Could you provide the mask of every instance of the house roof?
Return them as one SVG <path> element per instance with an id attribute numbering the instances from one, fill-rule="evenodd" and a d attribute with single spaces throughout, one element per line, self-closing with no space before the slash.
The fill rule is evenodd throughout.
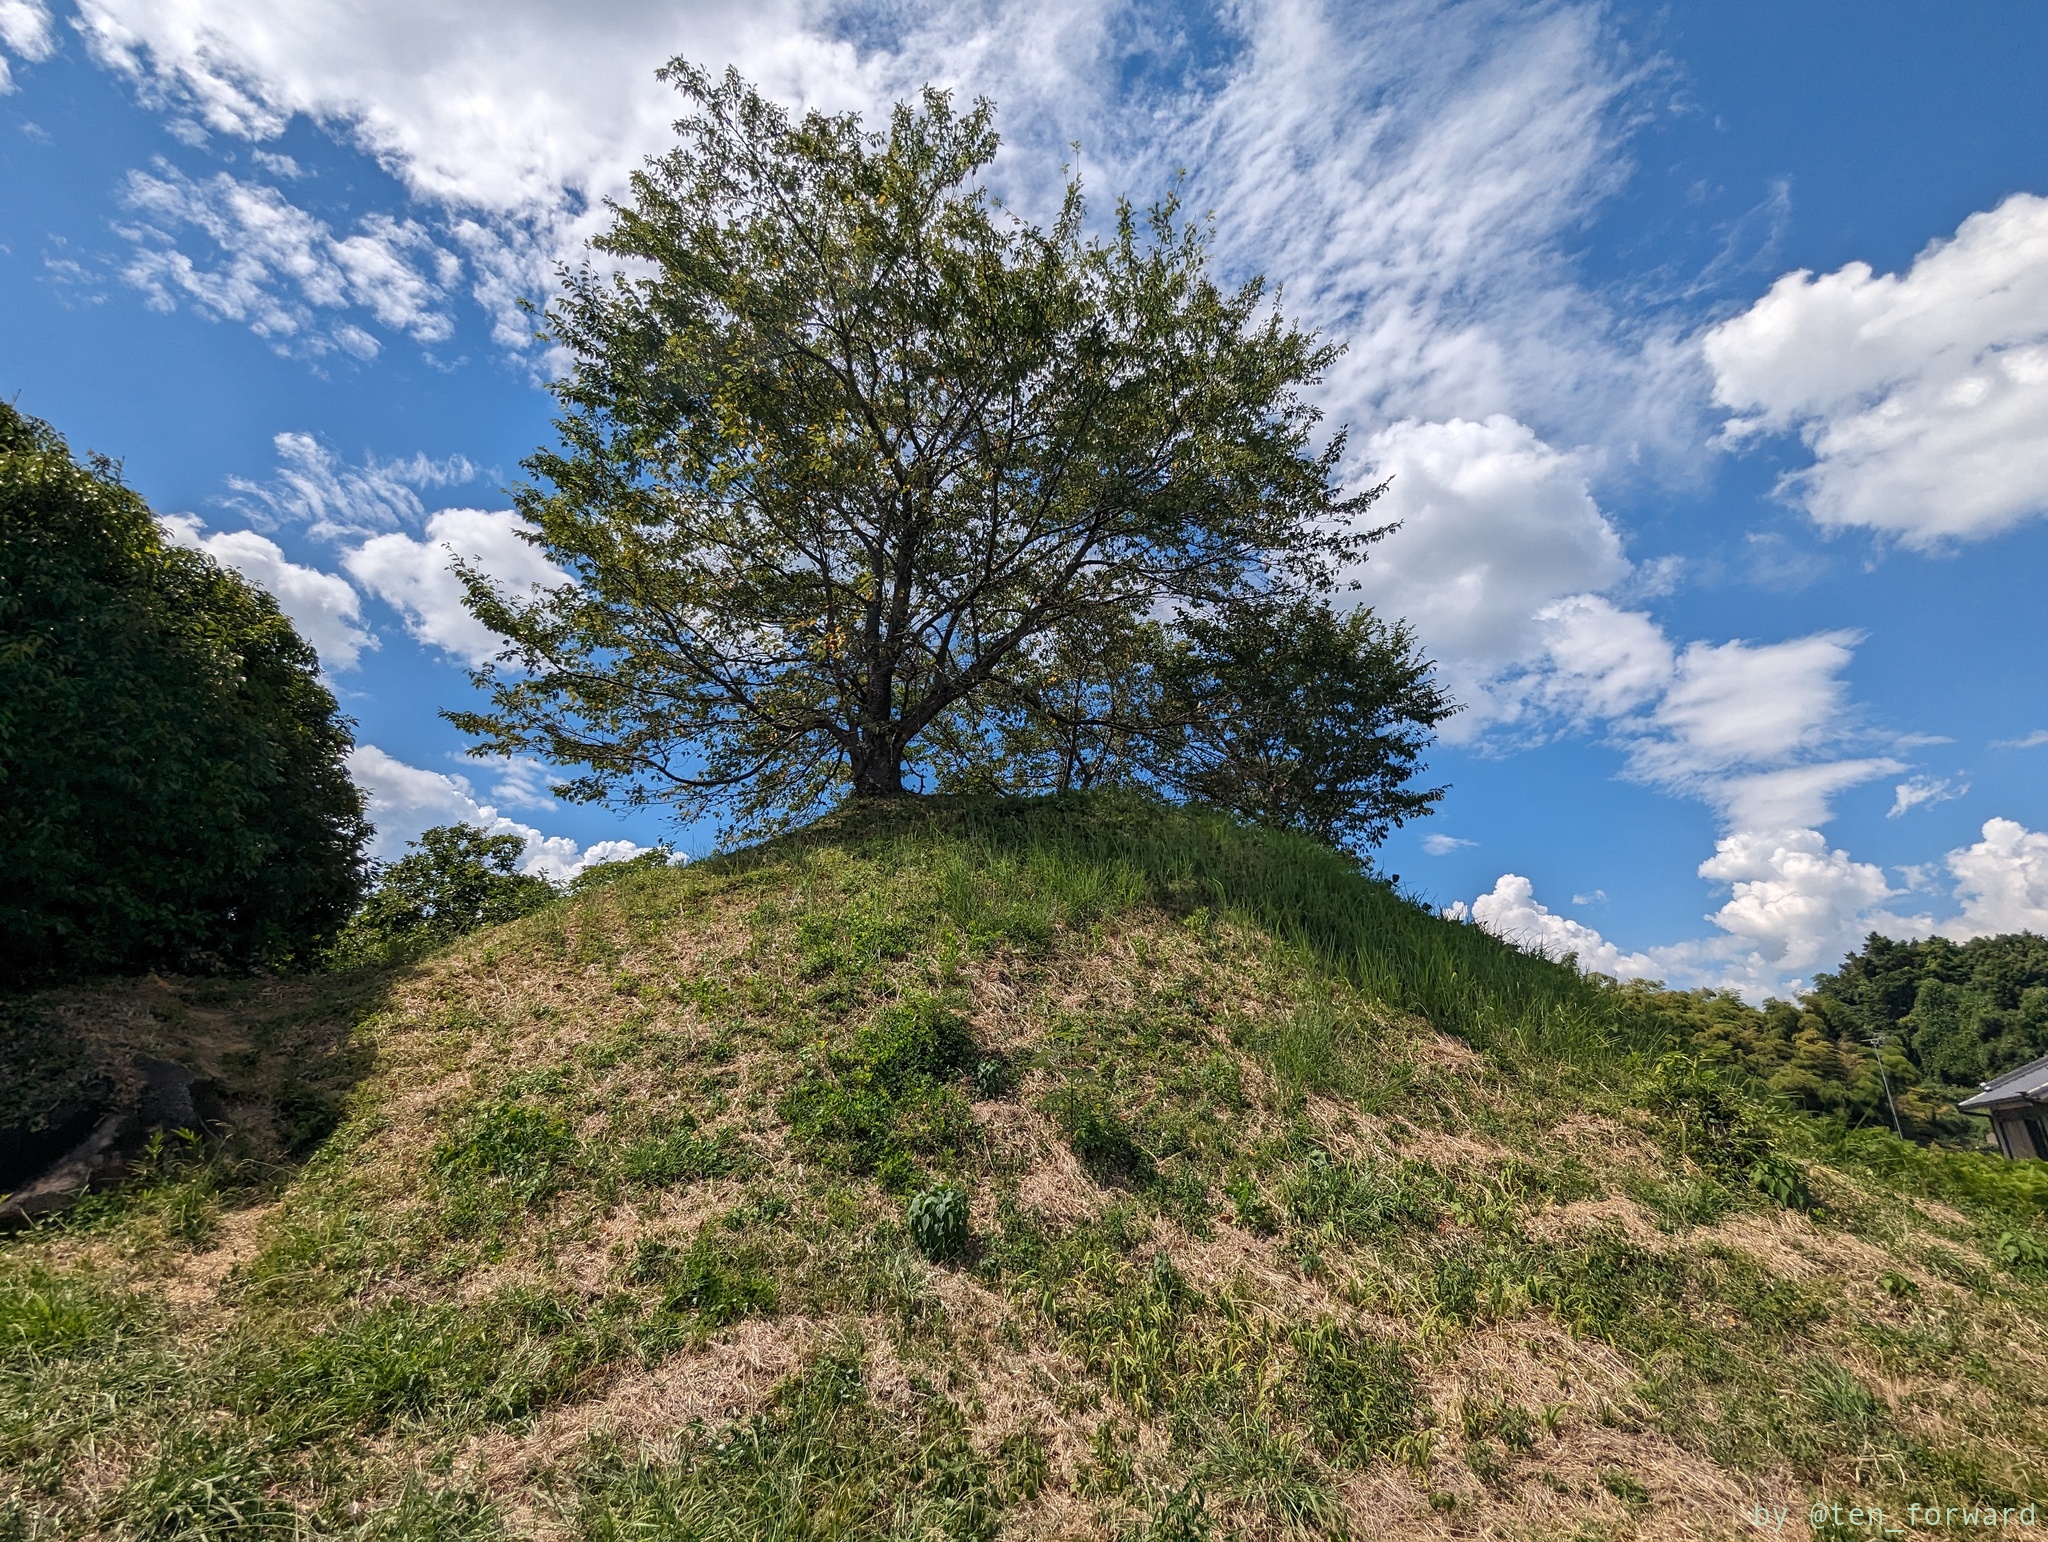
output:
<path id="1" fill-rule="evenodd" d="M 1996 1105 L 2023 1102 L 2048 1103 L 2048 1056 L 2043 1056 L 1984 1084 L 1984 1090 L 1961 1101 L 1957 1106 L 1965 1111 L 1985 1111 Z"/>

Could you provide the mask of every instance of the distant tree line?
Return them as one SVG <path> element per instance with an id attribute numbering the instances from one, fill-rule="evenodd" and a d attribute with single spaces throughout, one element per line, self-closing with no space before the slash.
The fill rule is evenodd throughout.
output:
<path id="1" fill-rule="evenodd" d="M 1634 1009 L 1651 1014 L 1676 1039 L 1711 1062 L 1728 1066 L 1791 1106 L 1856 1124 L 1890 1124 L 1895 1108 L 1902 1133 L 1915 1138 L 1975 1138 L 1984 1127 L 1952 1106 L 1986 1081 L 2048 1052 L 2048 937 L 2019 933 L 1954 942 L 1940 938 L 1900 943 L 1875 934 L 1834 973 L 1817 975 L 1812 988 L 1795 1002 L 1772 999 L 1755 1008 L 1730 992 L 1673 992 L 1646 986 L 1622 987 Z"/>

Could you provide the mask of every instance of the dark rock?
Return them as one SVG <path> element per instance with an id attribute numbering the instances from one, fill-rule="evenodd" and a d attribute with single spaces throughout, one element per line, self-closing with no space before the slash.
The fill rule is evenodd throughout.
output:
<path id="1" fill-rule="evenodd" d="M 24 1155 L 20 1169 L 0 1185 L 0 1223 L 15 1222 L 63 1210 L 89 1190 L 119 1181 L 152 1134 L 202 1133 L 221 1124 L 223 1110 L 218 1085 L 182 1064 L 149 1056 L 135 1057 L 136 1081 L 121 1094 L 98 1103 L 66 1105 L 62 1122 L 54 1125 L 46 1116 L 40 1128 L 17 1136 L 17 1147 Z"/>
<path id="2" fill-rule="evenodd" d="M 111 1082 L 103 1080 L 96 1086 L 75 1092 L 12 1123 L 0 1125 L 0 1193 L 11 1192 L 43 1172 L 83 1140 L 106 1115 L 113 1090 Z"/>

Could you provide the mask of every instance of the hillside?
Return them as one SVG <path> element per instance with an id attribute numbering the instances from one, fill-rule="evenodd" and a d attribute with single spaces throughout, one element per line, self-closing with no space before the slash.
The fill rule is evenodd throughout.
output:
<path id="1" fill-rule="evenodd" d="M 181 1058 L 218 1081 L 231 1134 L 159 1153 L 129 1184 L 0 1241 L 0 1538 L 381 1537 L 1734 1537 L 1759 1503 L 1802 1536 L 1813 1503 L 1845 1506 L 1816 1535 L 1872 1534 L 1846 1507 L 1877 1505 L 1910 1535 L 1909 1505 L 2019 1506 L 2048 1495 L 2048 1171 L 1773 1112 L 1660 1046 L 1632 999 L 1426 913 L 1317 847 L 1194 814 L 1104 799 L 861 807 L 759 848 L 677 870 L 638 869 L 401 972 L 230 983 L 162 980 L 37 998 L 32 1011 L 100 1044 Z M 944 1179 L 966 1194 L 966 1241 L 949 1253 L 945 1199 L 920 1201 L 921 1251 L 905 1203 Z"/>

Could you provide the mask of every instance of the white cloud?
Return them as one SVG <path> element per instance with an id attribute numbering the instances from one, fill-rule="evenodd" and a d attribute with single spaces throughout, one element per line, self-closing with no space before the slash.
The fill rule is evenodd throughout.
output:
<path id="1" fill-rule="evenodd" d="M 1586 217 L 1626 179 L 1625 106 L 1635 79 L 1610 45 L 1596 6 L 1446 5 L 1403 0 L 1369 6 L 1278 0 L 1227 12 L 1242 29 L 1242 48 L 1226 73 L 1188 67 L 1185 130 L 1161 136 L 1158 103 L 1140 98 L 1125 109 L 1130 139 L 1159 138 L 1142 162 L 1155 186 L 1177 165 L 1191 165 L 1194 206 L 1228 211 L 1218 236 L 1235 261 L 1285 280 L 1289 306 L 1349 345 L 1331 373 L 1329 397 L 1335 413 L 1363 425 L 1509 414 L 1564 442 L 1672 449 L 1689 414 L 1678 351 L 1628 331 L 1577 278 L 1574 248 Z"/>
<path id="2" fill-rule="evenodd" d="M 1829 632 L 1763 646 L 1735 640 L 1724 644 L 1691 643 L 1677 660 L 1672 682 L 1653 712 L 1654 733 L 1639 741 L 1633 755 L 1644 776 L 1672 782 L 1745 765 L 1768 764 L 1822 748 L 1839 735 L 1849 687 L 1839 676 L 1851 660 L 1857 633 Z"/>
<path id="3" fill-rule="evenodd" d="M 1902 763 L 1886 756 L 1813 763 L 1718 779 L 1702 789 L 1706 797 L 1731 827 L 1744 830 L 1776 830 L 1824 825 L 1832 819 L 1831 802 L 1839 792 L 1905 769 Z"/>
<path id="4" fill-rule="evenodd" d="M 852 106 L 865 70 L 851 43 L 831 37 L 827 6 L 806 0 L 715 0 L 683 7 L 657 0 L 572 8 L 531 0 L 425 6 L 392 0 L 339 4 L 305 0 L 282 10 L 271 0 L 80 0 L 79 24 L 94 55 L 168 110 L 191 114 L 212 133 L 269 141 L 301 114 L 360 146 L 426 204 L 473 215 L 462 242 L 476 263 L 472 290 L 496 317 L 500 340 L 521 347 L 531 332 L 510 302 L 548 290 L 553 265 L 606 219 L 602 200 L 623 191 L 628 173 L 671 141 L 677 98 L 652 72 L 677 51 L 719 67 L 732 60 L 781 98 Z"/>
<path id="5" fill-rule="evenodd" d="M 1676 652 L 1663 630 L 1646 613 L 1622 611 L 1602 596 L 1579 594 L 1544 608 L 1534 617 L 1543 632 L 1548 665 L 1533 683 L 1536 698 L 1580 722 L 1623 718 L 1656 701 L 1671 685 L 1676 673 Z"/>
<path id="6" fill-rule="evenodd" d="M 1541 652 L 1547 631 L 1540 614 L 1564 597 L 1611 586 L 1629 573 L 1619 534 L 1593 501 L 1582 467 L 1515 420 L 1498 414 L 1483 421 L 1401 422 L 1371 437 L 1364 448 L 1377 476 L 1393 479 L 1373 518 L 1400 522 L 1400 529 L 1376 545 L 1355 577 L 1360 602 L 1406 618 L 1441 666 L 1453 693 L 1477 709 L 1451 723 L 1453 736 L 1470 739 L 1491 721 L 1514 712 L 1510 698 L 1487 688 L 1505 669 Z"/>
<path id="7" fill-rule="evenodd" d="M 504 641 L 477 621 L 463 604 L 463 588 L 451 565 L 458 558 L 487 574 L 501 590 L 523 598 L 540 589 L 557 587 L 569 579 L 520 533 L 528 528 L 515 512 L 459 509 L 438 512 L 427 521 L 424 540 L 397 533 L 376 536 L 344 554 L 343 564 L 358 582 L 401 612 L 413 637 L 465 663 L 478 666 L 496 656 Z"/>
<path id="8" fill-rule="evenodd" d="M 542 762 L 523 757 L 506 761 L 488 791 L 493 803 L 538 810 L 557 806 L 552 789 L 561 780 Z"/>
<path id="9" fill-rule="evenodd" d="M 1592 904 L 1605 902 L 1607 898 L 1606 892 L 1602 889 L 1595 888 L 1591 893 L 1574 893 L 1571 898 L 1571 903 L 1575 906 L 1584 906 Z"/>
<path id="10" fill-rule="evenodd" d="M 1536 900 L 1529 879 L 1504 873 L 1489 894 L 1446 908 L 1453 918 L 1470 919 L 1505 940 L 1552 957 L 1575 952 L 1580 968 L 1625 978 L 1661 979 L 1683 987 L 1704 986 L 1735 989 L 1754 999 L 1798 989 L 1804 976 L 1856 949 L 1871 929 L 1896 938 L 1924 937 L 1936 929 L 1929 916 L 1900 916 L 1883 907 L 1897 895 L 1874 865 L 1856 862 L 1840 849 L 1830 849 L 1818 830 L 1737 831 L 1719 840 L 1715 854 L 1699 866 L 1700 875 L 1730 888 L 1730 898 L 1709 917 L 1721 934 L 1626 954 L 1594 929 L 1553 912 Z M 2043 883 L 2048 883 L 2048 837 L 2036 837 L 2044 843 Z M 1573 895 L 1574 905 L 1605 897 L 1596 890 L 1593 896 Z"/>
<path id="11" fill-rule="evenodd" d="M 1434 832 L 1422 837 L 1421 845 L 1426 854 L 1435 857 L 1447 856 L 1458 850 L 1475 846 L 1475 841 L 1438 832 Z"/>
<path id="12" fill-rule="evenodd" d="M 1715 855 L 1700 865 L 1700 876 L 1731 885 L 1731 897 L 1711 919 L 1749 951 L 1744 961 L 1753 975 L 1804 972 L 1853 950 L 1873 926 L 1895 937 L 1927 934 L 1933 927 L 1928 917 L 1900 918 L 1876 910 L 1895 894 L 1878 866 L 1853 861 L 1843 850 L 1830 850 L 1818 830 L 1803 829 L 1773 832 L 1740 831 L 1718 842 Z"/>
<path id="13" fill-rule="evenodd" d="M 274 139 L 297 113 L 345 131 L 423 198 L 507 214 L 557 208 L 568 191 L 595 198 L 618 189 L 626 172 L 666 141 L 675 98 L 651 77 L 654 67 L 679 51 L 720 65 L 733 59 L 783 95 L 837 97 L 836 79 L 861 76 L 853 47 L 810 30 L 814 10 L 785 0 L 730 0 L 679 7 L 656 0 L 570 10 L 538 0 L 422 6 L 399 0 L 297 4 L 283 11 L 268 0 L 82 0 L 80 26 L 103 61 L 195 112 L 211 131 L 256 140 Z"/>
<path id="14" fill-rule="evenodd" d="M 1956 938 L 2024 931 L 2048 935 L 2048 833 L 2032 831 L 2012 819 L 1994 818 L 1982 825 L 1980 842 L 1951 852 L 1945 860 L 1963 907 L 1960 916 L 1939 928 L 1944 934 Z"/>
<path id="15" fill-rule="evenodd" d="M 205 533 L 202 522 L 192 515 L 170 515 L 158 521 L 169 539 L 179 545 L 202 551 L 269 592 L 302 636 L 315 648 L 325 669 L 331 672 L 354 669 L 363 650 L 377 647 L 376 638 L 360 625 L 360 598 L 345 578 L 291 562 L 273 541 L 251 531 Z"/>
<path id="16" fill-rule="evenodd" d="M 1656 960 L 1642 953 L 1624 953 L 1593 928 L 1551 911 L 1534 898 L 1532 882 L 1524 876 L 1503 873 L 1492 890 L 1470 903 L 1455 902 L 1444 911 L 1451 919 L 1470 920 L 1496 936 L 1519 947 L 1555 959 L 1574 954 L 1581 969 L 1622 978 L 1658 978 L 1662 972 Z"/>
<path id="17" fill-rule="evenodd" d="M 1952 239 L 1930 243 L 1905 274 L 1877 275 L 1862 261 L 1819 277 L 1805 270 L 1783 276 L 1750 310 L 1708 331 L 1703 342 L 1718 402 L 1740 415 L 1729 426 L 1734 437 L 1796 429 L 1815 456 L 1812 465 L 1782 485 L 1824 526 L 1860 526 L 1891 534 L 1916 547 L 1989 536 L 2048 509 L 2048 198 L 2016 193 L 1991 211 L 1969 216 Z"/>
<path id="18" fill-rule="evenodd" d="M 1957 785 L 1954 779 L 1943 777 L 1915 776 L 1895 786 L 1895 800 L 1886 817 L 1898 818 L 1915 808 L 1953 800 L 1967 794 L 1969 787 L 1967 783 Z"/>
<path id="19" fill-rule="evenodd" d="M 389 861 L 429 827 L 463 822 L 492 834 L 514 834 L 525 843 L 519 870 L 560 882 L 600 863 L 628 858 L 645 849 L 630 841 L 610 840 L 584 847 L 569 837 L 544 835 L 539 829 L 507 818 L 491 805 L 477 801 L 470 780 L 408 765 L 373 745 L 361 745 L 348 756 L 350 774 L 367 795 L 369 817 L 376 829 L 370 855 Z"/>
<path id="20" fill-rule="evenodd" d="M 2011 740 L 1994 741 L 1990 747 L 2001 749 L 2017 749 L 2021 750 L 2039 747 L 2048 743 L 2048 729 L 2041 729 Z"/>
<path id="21" fill-rule="evenodd" d="M 309 433 L 284 432 L 273 439 L 282 468 L 266 483 L 233 476 L 228 481 L 236 496 L 229 502 L 259 521 L 280 519 L 306 523 L 312 535 L 326 538 L 367 534 L 422 522 L 427 517 L 417 490 L 465 484 L 482 475 L 481 470 L 460 454 L 436 461 L 420 453 L 403 460 L 381 461 L 369 456 L 360 467 L 349 467 Z"/>
<path id="22" fill-rule="evenodd" d="M 56 46 L 49 10 L 38 0 L 0 0 L 0 46 L 26 62 L 40 62 L 50 57 Z M 15 90 L 7 59 L 0 55 L 0 96 Z"/>
<path id="23" fill-rule="evenodd" d="M 873 112 L 928 81 L 995 98 L 1007 146 L 991 180 L 1015 207 L 1045 215 L 1075 143 L 1101 216 L 1124 191 L 1149 202 L 1188 167 L 1188 208 L 1225 210 L 1217 235 L 1228 266 L 1285 280 L 1290 311 L 1350 342 L 1325 392 L 1335 415 L 1358 424 L 1509 413 L 1569 442 L 1688 456 L 1702 399 L 1695 352 L 1631 330 L 1577 274 L 1579 234 L 1589 213 L 1627 177 L 1628 98 L 1637 80 L 1595 4 L 1504 5 L 1398 0 L 1365 8 L 1313 0 L 1213 6 L 1195 26 L 1142 0 L 993 0 L 966 7 L 935 0 L 709 0 L 683 8 L 658 0 L 569 9 L 535 0 L 417 6 L 394 0 L 303 0 L 282 14 L 271 0 L 80 0 L 80 26 L 96 56 L 170 111 L 189 113 L 214 133 L 268 141 L 300 114 L 365 148 L 424 206 L 438 208 L 505 346 L 526 347 L 532 329 L 511 301 L 550 290 L 552 262 L 575 253 L 641 160 L 670 146 L 678 102 L 651 70 L 678 51 L 715 69 L 731 62 L 784 103 Z"/>
<path id="24" fill-rule="evenodd" d="M 460 260 L 437 245 L 419 223 L 374 213 L 361 220 L 356 233 L 342 237 L 268 185 L 240 180 L 224 172 L 198 182 L 160 161 L 156 173 L 130 172 L 124 199 L 143 221 L 125 232 L 137 246 L 123 273 L 160 310 L 174 309 L 182 298 L 215 318 L 243 322 L 263 337 L 318 354 L 338 346 L 361 357 L 373 357 L 379 345 L 369 333 L 349 321 L 323 327 L 318 313 L 359 306 L 383 325 L 429 344 L 452 334 L 452 322 L 441 301 L 460 274 Z M 215 251 L 198 261 L 178 244 L 188 227 L 207 237 Z"/>

